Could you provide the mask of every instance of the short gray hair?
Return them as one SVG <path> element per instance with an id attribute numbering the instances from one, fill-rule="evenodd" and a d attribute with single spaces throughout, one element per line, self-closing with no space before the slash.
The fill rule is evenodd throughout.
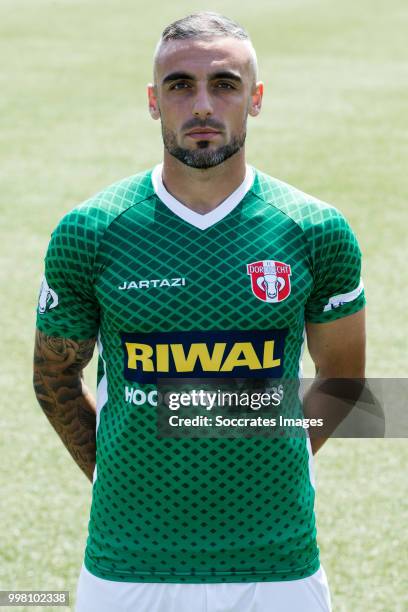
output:
<path id="1" fill-rule="evenodd" d="M 164 30 L 161 37 L 162 42 L 169 40 L 193 38 L 210 38 L 219 36 L 230 37 L 246 40 L 250 40 L 248 33 L 244 28 L 234 21 L 229 18 L 215 12 L 203 11 L 191 14 L 168 25 Z"/>
<path id="2" fill-rule="evenodd" d="M 173 22 L 164 29 L 155 50 L 154 61 L 155 62 L 161 48 L 167 41 L 189 39 L 211 39 L 215 37 L 230 37 L 242 40 L 247 41 L 251 52 L 251 59 L 254 75 L 254 83 L 257 79 L 258 68 L 257 65 L 257 56 L 248 33 L 241 25 L 231 19 L 216 12 L 205 11 L 201 11 L 189 15 Z"/>

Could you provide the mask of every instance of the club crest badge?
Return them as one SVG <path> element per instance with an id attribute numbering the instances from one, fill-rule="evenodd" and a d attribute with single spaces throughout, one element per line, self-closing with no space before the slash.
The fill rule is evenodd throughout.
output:
<path id="1" fill-rule="evenodd" d="M 247 263 L 247 273 L 251 278 L 252 291 L 257 298 L 263 301 L 273 303 L 281 302 L 287 298 L 291 291 L 290 277 L 291 273 L 291 269 L 290 265 L 279 261 L 269 260 Z"/>

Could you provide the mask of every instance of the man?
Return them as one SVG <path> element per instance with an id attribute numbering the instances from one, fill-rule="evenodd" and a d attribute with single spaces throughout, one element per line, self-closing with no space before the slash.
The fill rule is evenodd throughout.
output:
<path id="1" fill-rule="evenodd" d="M 217 14 L 202 12 L 172 23 L 164 31 L 155 54 L 154 83 L 148 87 L 149 113 L 161 122 L 164 150 L 163 164 L 110 186 L 65 216 L 54 232 L 47 253 L 37 321 L 34 386 L 41 406 L 72 456 L 94 485 L 88 540 L 78 588 L 77 611 L 198 612 L 240 611 L 311 612 L 330 610 L 330 596 L 316 541 L 312 457 L 325 439 L 252 437 L 196 439 L 158 438 L 156 426 L 157 385 L 162 378 L 261 378 L 298 377 L 305 327 L 308 345 L 319 376 L 326 378 L 364 377 L 364 294 L 360 276 L 361 255 L 355 237 L 343 216 L 334 208 L 245 164 L 246 119 L 261 111 L 263 84 L 257 80 L 256 55 L 247 34 L 239 25 Z M 99 353 L 97 405 L 82 382 L 82 371 L 91 358 L 97 337 Z"/>

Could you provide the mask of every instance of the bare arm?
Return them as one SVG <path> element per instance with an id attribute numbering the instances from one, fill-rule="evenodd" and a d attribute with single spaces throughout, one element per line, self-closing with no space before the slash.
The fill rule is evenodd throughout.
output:
<path id="1" fill-rule="evenodd" d="M 364 379 L 365 375 L 365 308 L 356 313 L 329 323 L 316 324 L 308 323 L 306 327 L 308 348 L 316 368 L 316 379 L 309 391 L 305 394 L 304 403 L 304 414 L 310 418 L 319 417 L 329 414 L 331 418 L 337 416 L 330 413 L 330 407 L 322 404 L 322 394 L 316 393 L 319 383 L 319 379 Z M 323 445 L 327 438 L 311 437 L 311 443 L 313 454 Z M 337 424 L 333 422 L 333 431 Z M 358 400 L 358 384 L 356 390 Z"/>
<path id="2" fill-rule="evenodd" d="M 94 399 L 87 389 L 83 381 L 83 370 L 92 358 L 95 343 L 95 339 L 79 341 L 65 338 L 51 337 L 37 330 L 35 339 L 33 384 L 37 399 L 47 417 L 75 461 L 92 482 L 96 458 L 96 407 Z"/>

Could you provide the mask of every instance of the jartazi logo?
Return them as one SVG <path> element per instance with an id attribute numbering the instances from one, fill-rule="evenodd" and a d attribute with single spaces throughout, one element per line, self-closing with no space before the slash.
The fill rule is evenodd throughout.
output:
<path id="1" fill-rule="evenodd" d="M 124 281 L 122 285 L 118 287 L 119 290 L 142 289 L 169 287 L 178 287 L 186 285 L 186 278 L 182 277 L 183 278 L 160 279 L 138 280 Z"/>
<path id="2" fill-rule="evenodd" d="M 156 383 L 158 378 L 226 378 L 279 377 L 283 376 L 284 347 L 287 330 L 211 331 L 169 332 L 155 333 L 121 333 L 124 356 L 124 375 L 126 379 L 143 383 Z"/>

